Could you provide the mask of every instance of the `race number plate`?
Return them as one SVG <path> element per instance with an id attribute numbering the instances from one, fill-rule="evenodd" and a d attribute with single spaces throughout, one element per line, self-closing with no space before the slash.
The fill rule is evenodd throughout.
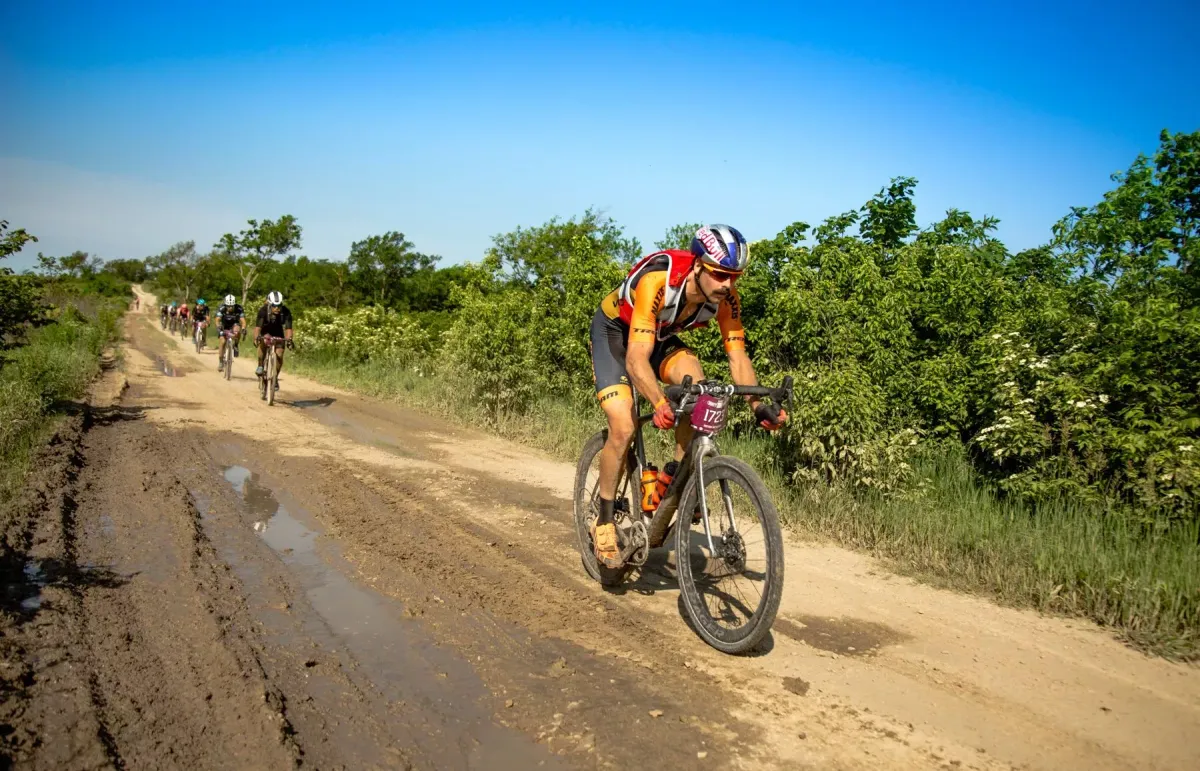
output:
<path id="1" fill-rule="evenodd" d="M 714 435 L 722 429 L 725 423 L 728 406 L 728 398 L 714 396 L 707 394 L 701 394 L 697 399 L 696 404 L 691 416 L 691 424 L 696 430 L 709 435 Z"/>

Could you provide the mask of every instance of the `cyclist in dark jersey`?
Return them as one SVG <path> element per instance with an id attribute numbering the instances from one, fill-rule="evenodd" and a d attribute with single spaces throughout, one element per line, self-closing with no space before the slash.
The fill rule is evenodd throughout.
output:
<path id="1" fill-rule="evenodd" d="M 608 420 L 608 436 L 600 457 L 599 487 L 600 509 L 593 536 L 597 559 L 610 568 L 620 564 L 613 510 L 619 471 L 636 427 L 632 387 L 654 404 L 654 426 L 665 430 L 675 425 L 677 462 L 692 439 L 692 427 L 686 420 L 676 425 L 674 412 L 658 382 L 677 384 L 687 375 L 697 382 L 705 378 L 699 360 L 676 335 L 681 331 L 707 326 L 715 318 L 720 328 L 735 385 L 757 385 L 757 377 L 746 350 L 740 300 L 734 285 L 748 263 L 748 244 L 736 229 L 723 225 L 708 225 L 698 229 L 688 250 L 663 250 L 643 258 L 632 268 L 622 285 L 605 298 L 593 318 L 590 331 L 590 345 L 596 393 Z M 760 426 L 772 431 L 778 429 L 788 417 L 779 406 L 748 397 Z"/>
<path id="2" fill-rule="evenodd" d="M 218 355 L 218 371 L 222 371 L 224 364 L 224 350 L 226 344 L 233 345 L 233 353 L 236 358 L 239 354 L 237 340 L 246 324 L 244 310 L 241 305 L 236 303 L 236 297 L 231 294 L 227 294 L 222 305 L 217 309 L 215 318 L 218 326 L 218 334 L 229 333 L 220 336 Z"/>
<path id="3" fill-rule="evenodd" d="M 289 349 L 293 344 L 292 313 L 284 304 L 281 292 L 273 291 L 268 294 L 267 301 L 258 311 L 254 333 L 255 344 L 258 349 L 258 362 L 255 374 L 261 377 L 264 371 L 264 360 L 267 349 L 261 338 L 265 335 L 284 338 Z M 278 374 L 283 365 L 283 352 L 279 351 L 278 368 L 276 372 L 276 389 L 278 389 Z"/>
<path id="4" fill-rule="evenodd" d="M 198 331 L 207 326 L 209 309 L 204 298 L 198 298 L 192 312 L 192 317 L 194 324 L 193 331 L 193 335 Z M 205 334 L 201 331 L 202 336 Z"/>

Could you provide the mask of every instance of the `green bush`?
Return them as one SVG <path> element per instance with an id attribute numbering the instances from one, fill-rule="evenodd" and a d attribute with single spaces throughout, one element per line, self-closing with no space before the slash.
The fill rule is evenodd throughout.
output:
<path id="1" fill-rule="evenodd" d="M 0 374 L 0 499 L 10 494 L 21 474 L 22 460 L 34 439 L 60 404 L 83 398 L 89 384 L 100 371 L 100 355 L 104 347 L 114 339 L 120 303 L 109 301 L 91 319 L 84 315 L 72 303 L 49 310 L 49 323 L 31 330 L 23 346 L 4 352 Z"/>
<path id="2" fill-rule="evenodd" d="M 752 246 L 751 267 L 739 282 L 750 353 L 762 382 L 777 383 L 790 374 L 798 385 L 790 423 L 765 459 L 783 478 L 896 494 L 920 484 L 910 458 L 926 444 L 964 447 L 977 472 L 1019 503 L 1066 500 L 1105 511 L 1119 509 L 1159 528 L 1200 516 L 1196 446 L 1200 446 L 1200 288 L 1193 271 L 1200 237 L 1185 237 L 1199 228 L 1190 198 L 1199 185 L 1200 134 L 1164 134 L 1154 159 L 1139 158 L 1099 205 L 1076 209 L 1056 226 L 1052 244 L 1012 255 L 993 235 L 997 222 L 955 210 L 923 230 L 916 228 L 915 179 L 898 178 L 858 210 L 831 217 L 815 229 L 799 222 Z M 374 308 L 335 313 L 327 308 L 306 312 L 298 326 L 304 351 L 359 363 L 378 359 L 452 377 L 493 422 L 530 413 L 547 394 L 586 404 L 592 387 L 587 341 L 589 320 L 603 297 L 617 285 L 641 248 L 608 219 L 589 211 L 582 217 L 498 235 L 481 265 L 463 267 L 433 330 L 417 315 Z M 684 334 L 712 377 L 727 379 L 730 372 L 715 328 Z M 737 410 L 730 419 L 734 434 L 755 431 L 749 411 Z M 687 228 L 675 227 L 663 245 L 680 245 Z"/>

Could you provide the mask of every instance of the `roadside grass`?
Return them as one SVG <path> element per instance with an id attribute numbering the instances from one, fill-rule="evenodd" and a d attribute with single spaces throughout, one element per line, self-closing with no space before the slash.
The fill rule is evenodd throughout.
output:
<path id="1" fill-rule="evenodd" d="M 99 303 L 89 298 L 88 308 L 92 316 L 84 315 L 75 304 L 60 305 L 52 323 L 30 330 L 25 344 L 0 354 L 0 476 L 0 503 L 7 503 L 17 491 L 25 478 L 33 451 L 52 431 L 54 421 L 62 415 L 67 404 L 83 397 L 88 385 L 100 373 L 100 353 L 116 337 L 116 323 L 119 316 L 119 303 Z"/>
<path id="2" fill-rule="evenodd" d="M 793 486 L 769 461 L 768 436 L 722 436 L 722 451 L 740 457 L 760 471 L 771 490 L 785 525 L 804 535 L 828 540 L 879 557 L 897 571 L 945 588 L 982 594 L 1002 604 L 1091 619 L 1141 650 L 1174 659 L 1200 660 L 1200 529 L 1195 525 L 1154 533 L 1125 516 L 1058 502 L 1031 506 L 1006 498 L 973 471 L 962 452 L 943 448 L 918 458 L 914 468 L 920 487 L 900 496 L 886 496 L 821 485 Z M 360 393 L 396 401 L 532 445 L 573 463 L 585 440 L 604 424 L 594 400 L 562 396 L 544 398 L 525 415 L 503 415 L 496 419 L 471 410 L 469 390 L 444 373 L 422 370 L 430 365 L 377 361 L 350 365 L 335 359 L 296 355 L 288 368 L 313 379 Z M 652 431 L 646 434 L 652 456 L 666 460 L 669 446 L 667 433 Z"/>

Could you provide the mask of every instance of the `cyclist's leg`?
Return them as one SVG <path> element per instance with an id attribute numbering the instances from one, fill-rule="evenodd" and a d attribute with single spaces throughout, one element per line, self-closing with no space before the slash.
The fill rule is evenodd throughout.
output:
<path id="1" fill-rule="evenodd" d="M 257 345 L 257 363 L 256 374 L 261 376 L 264 372 L 264 364 L 267 348 L 264 342 L 260 340 Z"/>
<path id="2" fill-rule="evenodd" d="M 704 379 L 701 363 L 695 355 L 678 337 L 672 336 L 655 349 L 650 361 L 662 382 L 675 385 L 680 384 L 686 376 L 691 376 L 693 382 L 698 382 Z M 682 420 L 677 423 L 675 430 L 676 441 L 675 460 L 681 460 L 693 436 L 693 430 L 689 420 Z"/>
<path id="3" fill-rule="evenodd" d="M 633 412 L 634 404 L 632 388 L 625 367 L 626 343 L 626 329 L 620 321 L 608 318 L 598 311 L 591 324 L 589 344 L 596 395 L 605 414 L 608 424 L 608 437 L 600 456 L 599 492 L 602 498 L 611 500 L 615 495 L 619 472 L 629 445 L 632 440 L 635 426 Z"/>
<path id="4" fill-rule="evenodd" d="M 598 486 L 599 510 L 593 535 L 596 557 L 609 568 L 620 567 L 620 553 L 614 520 L 614 500 L 619 477 L 628 448 L 635 432 L 634 399 L 624 362 L 627 330 L 619 320 L 609 318 L 598 310 L 592 321 L 589 344 L 591 354 L 596 393 L 608 423 L 608 433 L 605 445 L 601 451 Z"/>

